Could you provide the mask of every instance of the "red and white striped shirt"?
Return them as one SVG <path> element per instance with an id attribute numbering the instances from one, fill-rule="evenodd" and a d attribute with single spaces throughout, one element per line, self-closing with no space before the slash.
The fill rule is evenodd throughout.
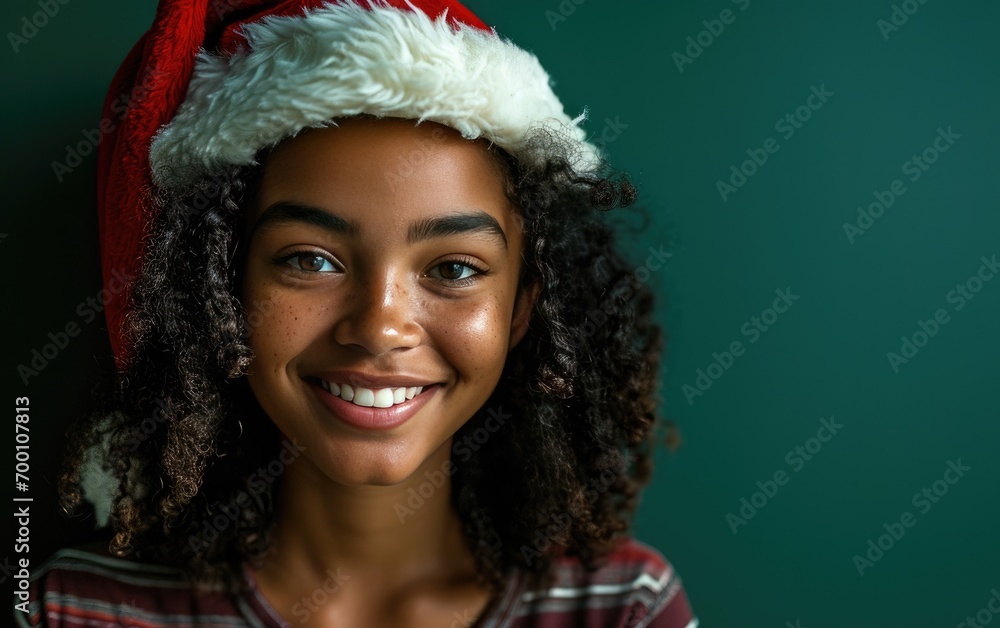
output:
<path id="1" fill-rule="evenodd" d="M 293 625 L 279 616 L 260 591 L 249 569 L 243 571 L 249 585 L 248 594 L 234 598 L 222 592 L 208 592 L 192 589 L 177 569 L 140 563 L 77 549 L 59 550 L 32 575 L 27 614 L 14 609 L 18 626 L 44 626 L 59 628 L 136 626 L 144 628 L 193 626 L 275 628 L 286 628 Z M 631 539 L 621 544 L 596 571 L 587 572 L 577 559 L 561 558 L 554 560 L 552 585 L 544 590 L 531 590 L 523 573 L 515 571 L 501 594 L 469 628 L 613 628 L 697 628 L 697 623 L 676 572 L 656 550 Z M 467 620 L 457 616 L 453 626 L 470 626 Z"/>

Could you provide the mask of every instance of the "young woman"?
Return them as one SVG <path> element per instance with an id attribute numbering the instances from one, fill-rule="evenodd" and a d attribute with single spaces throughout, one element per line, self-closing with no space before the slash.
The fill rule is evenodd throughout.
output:
<path id="1" fill-rule="evenodd" d="M 650 472 L 660 334 L 651 317 L 652 297 L 617 253 L 601 212 L 634 201 L 635 188 L 606 168 L 580 125 L 564 113 L 536 59 L 492 31 L 457 2 L 338 3 L 292 1 L 231 3 L 162 2 L 154 26 L 118 72 L 111 94 L 132 90 L 128 113 L 100 162 L 104 274 L 135 271 L 128 306 L 107 312 L 119 372 L 100 408 L 76 433 L 61 488 L 68 512 L 89 507 L 114 533 L 107 547 L 61 550 L 34 575 L 27 613 L 15 611 L 21 625 L 463 626 L 696 626 L 679 578 L 658 552 L 628 537 L 629 520 Z"/>

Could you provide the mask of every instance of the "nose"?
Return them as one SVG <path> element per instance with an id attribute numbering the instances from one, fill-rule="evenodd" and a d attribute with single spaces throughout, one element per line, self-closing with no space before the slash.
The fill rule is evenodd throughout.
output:
<path id="1" fill-rule="evenodd" d="M 421 340 L 421 328 L 417 320 L 417 305 L 413 303 L 407 281 L 400 272 L 386 271 L 376 276 L 367 273 L 358 276 L 351 281 L 344 301 L 337 306 L 341 311 L 334 328 L 334 338 L 337 343 L 377 356 L 398 349 L 417 347 Z"/>

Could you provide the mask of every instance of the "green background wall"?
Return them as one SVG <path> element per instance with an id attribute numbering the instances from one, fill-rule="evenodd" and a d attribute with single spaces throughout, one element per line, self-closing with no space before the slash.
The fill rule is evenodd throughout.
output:
<path id="1" fill-rule="evenodd" d="M 880 29 L 879 20 L 892 24 L 893 2 L 682 1 L 654 7 L 595 0 L 468 2 L 491 25 L 540 57 L 570 113 L 590 107 L 589 130 L 605 137 L 612 159 L 638 182 L 649 218 L 622 211 L 619 221 L 637 269 L 661 246 L 673 256 L 648 278 L 661 296 L 659 315 L 669 334 L 662 390 L 666 414 L 680 425 L 685 443 L 675 454 L 659 453 L 656 477 L 640 508 L 636 536 L 664 551 L 682 576 L 703 626 L 954 626 L 983 609 L 1000 582 L 1000 474 L 999 279 L 969 282 L 1000 249 L 997 104 L 1000 10 L 994 2 L 927 0 L 898 3 L 897 29 Z M 5 75 L 3 176 L 5 197 L 0 244 L 8 318 L 6 348 L 8 396 L 31 395 L 36 512 L 33 560 L 87 535 L 55 518 L 52 491 L 65 424 L 83 409 L 94 366 L 108 355 L 102 317 L 87 323 L 75 309 L 100 290 L 93 202 L 94 156 L 57 181 L 51 166 L 98 124 L 103 94 L 117 65 L 151 19 L 154 3 L 67 3 L 29 42 L 0 50 Z M 83 329 L 45 370 L 24 386 L 15 367 L 71 320 Z M 907 511 L 912 527 L 860 575 L 854 559 Z M 844 229 L 898 179 L 905 188 L 879 216 L 850 238 Z M 958 136 L 915 181 L 912 159 L 933 146 L 940 127 Z M 3 30 L 18 32 L 38 4 L 17 0 L 2 7 Z M 728 8 L 721 30 L 701 51 L 689 44 Z M 886 354 L 902 352 L 904 335 L 922 345 L 908 362 L 892 365 Z M 726 195 L 717 186 L 742 166 L 753 175 Z M 767 502 L 739 523 L 741 499 L 763 504 L 758 481 L 771 490 Z M 783 314 L 767 313 L 780 289 L 797 297 Z M 925 344 L 916 331 L 938 311 L 942 323 Z M 825 442 L 815 441 L 823 419 L 844 426 Z M 943 482 L 950 461 L 970 468 L 953 485 Z M 935 484 L 941 494 L 934 503 L 913 496 Z M 800 128 L 775 123 L 799 109 Z M 808 110 L 812 87 L 829 95 Z M 952 291 L 968 283 L 971 300 Z M 773 323 L 755 332 L 753 317 Z M 741 356 L 722 355 L 740 341 Z M 763 165 L 745 164 L 749 149 Z M 812 447 L 808 461 L 794 449 Z"/>

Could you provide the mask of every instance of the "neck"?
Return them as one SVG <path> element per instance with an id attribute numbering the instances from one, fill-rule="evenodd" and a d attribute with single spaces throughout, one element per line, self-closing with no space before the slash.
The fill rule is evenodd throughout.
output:
<path id="1" fill-rule="evenodd" d="M 345 486 L 333 482 L 305 457 L 286 467 L 276 515 L 277 524 L 273 542 L 264 566 L 302 584 L 321 582 L 335 576 L 360 581 L 377 579 L 381 587 L 404 586 L 408 582 L 426 578 L 451 578 L 475 572 L 474 562 L 465 540 L 458 515 L 451 505 L 451 476 L 441 471 L 450 456 L 450 439 L 404 482 L 393 486 Z"/>

